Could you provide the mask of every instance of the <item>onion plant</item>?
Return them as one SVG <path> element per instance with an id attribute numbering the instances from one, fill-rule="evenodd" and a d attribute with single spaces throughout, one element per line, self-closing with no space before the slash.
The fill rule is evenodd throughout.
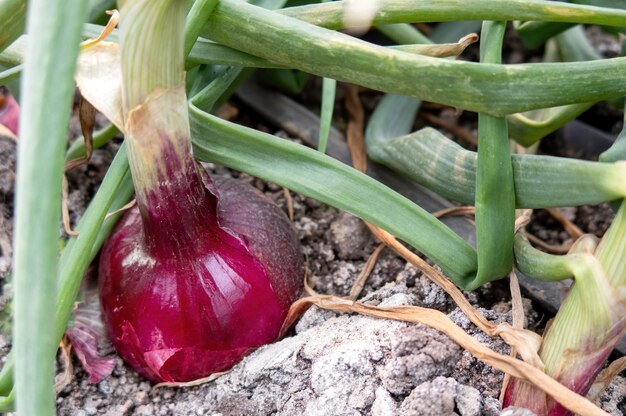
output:
<path id="1" fill-rule="evenodd" d="M 505 276 L 515 268 L 535 279 L 551 280 L 574 277 L 573 288 L 542 340 L 537 367 L 578 394 L 585 395 L 626 326 L 625 295 L 626 209 L 620 205 L 626 194 L 626 133 L 596 162 L 510 152 L 509 138 L 528 147 L 601 100 L 620 100 L 626 93 L 626 58 L 599 59 L 581 40 L 580 24 L 596 24 L 622 31 L 626 26 L 626 10 L 584 4 L 534 0 L 475 0 L 470 7 L 459 7 L 455 0 L 379 0 L 370 23 L 399 45 L 384 48 L 338 30 L 350 28 L 343 9 L 356 2 L 334 1 L 285 8 L 286 0 L 154 0 L 121 0 L 122 25 L 103 42 L 79 43 L 99 33 L 105 1 L 80 2 L 70 7 L 57 1 L 0 0 L 0 83 L 21 76 L 21 112 L 15 234 L 15 304 L 14 347 L 0 373 L 0 410 L 16 409 L 21 414 L 54 415 L 53 364 L 57 347 L 66 329 L 84 272 L 103 247 L 99 268 L 105 317 L 116 348 L 131 365 L 150 380 L 187 380 L 227 368 L 251 348 L 275 338 L 289 303 L 296 297 L 299 265 L 288 224 L 247 190 L 233 191 L 241 197 L 228 201 L 232 188 L 215 186 L 192 159 L 224 164 L 352 213 L 398 237 L 436 263 L 457 286 L 468 291 Z M 476 206 L 476 248 L 428 212 L 385 185 L 324 154 L 336 80 L 348 82 L 387 92 L 366 127 L 368 157 L 451 199 Z M 213 113 L 255 68 L 298 70 L 325 78 L 319 151 L 217 117 Z M 120 130 L 126 139 L 72 236 L 59 252 L 59 215 L 63 162 L 84 155 L 84 141 L 64 149 L 74 81 L 84 97 L 113 123 L 94 135 L 94 146 L 104 145 Z M 516 209 L 575 206 L 610 201 L 619 208 L 613 224 L 599 244 L 586 235 L 564 256 L 547 255 L 533 248 L 515 225 Z M 480 63 L 428 56 L 429 47 L 414 45 L 457 41 L 419 33 L 410 23 L 482 21 Z M 423 100 L 478 113 L 478 152 L 468 151 L 430 127 L 412 132 L 413 122 Z M 528 382 L 517 378 L 508 386 L 504 405 L 527 406 L 539 414 L 566 414 L 563 406 Z M 502 65 L 502 41 L 509 21 L 528 45 L 546 45 L 546 63 Z M 134 189 L 138 203 L 112 231 L 120 215 L 106 216 L 128 202 Z M 191 321 L 185 334 L 168 332 L 174 319 Z M 216 263 L 230 280 L 223 287 L 216 281 Z M 261 298 L 264 311 L 252 306 Z M 211 308 L 211 318 L 197 316 Z M 188 286 L 190 274 L 198 279 Z M 256 217 L 262 211 L 270 220 Z M 244 331 L 235 333 L 229 323 Z"/>

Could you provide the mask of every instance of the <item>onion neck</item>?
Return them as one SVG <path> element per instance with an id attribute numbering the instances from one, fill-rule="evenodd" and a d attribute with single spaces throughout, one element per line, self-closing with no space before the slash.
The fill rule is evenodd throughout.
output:
<path id="1" fill-rule="evenodd" d="M 130 113 L 127 123 L 127 130 L 129 161 L 135 187 L 137 203 L 141 213 L 146 241 L 150 246 L 165 245 L 169 249 L 174 248 L 193 247 L 193 240 L 206 237 L 207 227 L 216 223 L 216 198 L 206 189 L 192 154 L 187 114 L 187 105 L 184 89 L 181 87 L 160 91 L 148 97 L 145 102 Z"/>
<path id="2" fill-rule="evenodd" d="M 189 240 L 197 239 L 206 228 L 208 219 L 215 223 L 216 209 L 216 199 L 205 187 L 192 155 L 187 104 L 184 81 L 183 35 L 187 0 L 125 0 L 120 2 L 121 12 L 120 28 L 122 79 L 122 104 L 130 168 L 132 173 L 138 207 L 141 213 L 146 241 L 150 247 L 164 246 L 169 249 L 193 246 Z"/>

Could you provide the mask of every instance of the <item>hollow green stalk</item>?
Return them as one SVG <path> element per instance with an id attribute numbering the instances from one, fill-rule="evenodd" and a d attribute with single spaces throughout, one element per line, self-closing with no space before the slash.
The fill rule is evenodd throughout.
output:
<path id="1" fill-rule="evenodd" d="M 509 273 L 513 264 L 513 240 L 515 216 L 515 194 L 507 125 L 506 118 L 479 113 L 478 118 L 478 147 L 476 171 L 476 190 L 475 194 L 477 251 L 478 255 L 478 271 L 474 287 L 477 287 L 487 282 L 501 278 Z M 482 35 L 480 48 L 481 62 L 497 64 L 501 63 L 502 44 L 507 22 L 483 22 Z"/>
<path id="2" fill-rule="evenodd" d="M 195 0 L 186 18 L 184 37 L 184 56 L 187 57 L 192 49 L 201 31 L 201 29 L 205 22 L 217 3 L 217 0 Z"/>
<path id="3" fill-rule="evenodd" d="M 28 31 L 31 35 L 31 42 L 27 51 L 22 86 L 20 134 L 18 160 L 14 255 L 15 308 L 14 325 L 15 376 L 17 394 L 17 410 L 21 415 L 55 415 L 54 374 L 54 360 L 57 343 L 54 332 L 55 320 L 54 312 L 57 289 L 59 227 L 64 148 L 66 143 L 69 114 L 74 88 L 72 77 L 79 48 L 80 32 L 86 9 L 84 2 L 78 2 L 69 12 L 62 0 L 34 0 L 29 3 L 28 16 Z M 52 102 L 63 111 L 49 111 Z"/>
<path id="4" fill-rule="evenodd" d="M 337 82 L 333 79 L 324 77 L 322 85 L 322 102 L 320 120 L 319 143 L 318 150 L 323 153 L 326 151 L 332 120 Z"/>
<path id="5" fill-rule="evenodd" d="M 471 7 L 465 7 L 457 0 L 421 0 L 417 8 L 414 3 L 403 0 L 378 0 L 378 11 L 373 18 L 372 25 L 377 26 L 382 24 L 401 23 L 440 22 L 467 20 L 515 21 L 513 20 L 596 24 L 621 27 L 625 25 L 626 12 L 624 10 L 555 2 L 547 3 L 541 0 L 510 0 L 506 2 L 495 0 L 474 0 Z M 289 16 L 296 17 L 319 26 L 335 29 L 345 28 L 343 16 L 346 1 L 337 1 L 324 4 L 313 4 L 285 9 L 282 13 Z"/>

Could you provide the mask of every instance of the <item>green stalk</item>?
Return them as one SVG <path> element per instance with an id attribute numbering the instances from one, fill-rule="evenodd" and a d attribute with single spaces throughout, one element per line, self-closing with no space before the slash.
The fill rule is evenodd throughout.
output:
<path id="1" fill-rule="evenodd" d="M 522 232 L 519 232 L 515 234 L 514 246 L 516 268 L 527 276 L 537 280 L 552 281 L 563 280 L 574 277 L 575 266 L 576 262 L 580 261 L 577 253 L 566 255 L 552 255 L 539 250 L 533 247 Z"/>
<path id="2" fill-rule="evenodd" d="M 320 124 L 318 142 L 318 151 L 325 153 L 328 141 L 330 130 L 332 123 L 332 116 L 334 111 L 334 107 L 337 83 L 336 80 L 329 78 L 323 78 L 322 83 L 322 99 L 320 119 Z M 322 3 L 329 1 L 327 0 L 321 0 Z"/>
<path id="3" fill-rule="evenodd" d="M 0 85 L 5 85 L 10 81 L 19 77 L 20 76 L 23 69 L 23 65 L 18 65 L 0 72 Z"/>
<path id="4" fill-rule="evenodd" d="M 546 156 L 526 155 L 512 155 L 512 164 L 517 208 L 537 208 L 571 206 L 604 202 L 624 198 L 626 194 L 626 163 L 601 163 Z M 446 197 L 465 204 L 472 204 L 475 199 L 477 153 L 466 150 L 433 128 L 425 128 L 408 135 L 391 139 L 381 138 L 375 141 L 368 137 L 368 152 L 372 159 L 437 192 Z"/>
<path id="5" fill-rule="evenodd" d="M 626 12 L 622 10 L 572 4 L 554 1 L 548 3 L 542 0 L 509 0 L 505 2 L 497 0 L 473 0 L 470 8 L 458 0 L 422 0 L 416 8 L 416 3 L 403 0 L 378 0 L 378 11 L 373 20 L 373 27 L 383 24 L 398 23 L 441 22 L 464 20 L 488 20 L 499 21 L 514 20 L 560 22 L 595 24 L 621 27 L 626 26 Z M 336 1 L 331 3 L 307 5 L 285 9 L 282 13 L 324 27 L 334 29 L 344 29 L 343 13 L 346 1 Z"/>
<path id="6" fill-rule="evenodd" d="M 186 20 L 184 36 L 184 56 L 187 57 L 192 49 L 201 31 L 202 27 L 213 10 L 217 3 L 217 0 L 195 0 L 187 16 Z"/>
<path id="7" fill-rule="evenodd" d="M 54 353 L 58 344 L 54 333 L 55 319 L 54 315 L 57 287 L 59 225 L 64 152 L 70 108 L 74 90 L 73 75 L 80 42 L 80 32 L 86 10 L 86 2 L 79 2 L 68 9 L 62 0 L 31 0 L 28 11 L 28 31 L 31 37 L 26 56 L 22 87 L 20 134 L 18 160 L 14 255 L 15 309 L 14 323 L 15 378 L 17 393 L 17 410 L 21 415 L 55 415 L 54 374 Z M 51 102 L 62 111 L 49 111 Z"/>
<path id="8" fill-rule="evenodd" d="M 365 136 L 368 154 L 373 159 L 378 161 L 384 158 L 385 150 L 385 146 L 388 141 L 408 134 L 411 130 L 418 110 L 421 105 L 421 102 L 412 98 L 399 95 L 387 94 L 382 99 L 371 116 L 366 129 Z"/>
<path id="9" fill-rule="evenodd" d="M 454 61 L 410 54 L 379 47 L 343 34 L 330 31 L 234 0 L 222 0 L 217 6 L 203 30 L 203 36 L 236 49 L 307 72 L 388 92 L 392 92 L 499 116 L 539 108 L 616 98 L 626 94 L 626 79 L 622 76 L 626 66 L 626 57 L 573 64 L 540 64 L 500 65 Z M 565 16 L 570 19 L 592 20 L 626 25 L 626 12 L 584 8 L 578 14 L 569 6 L 554 6 L 541 2 L 543 10 L 559 10 L 573 12 Z M 406 18 L 406 13 L 419 14 L 424 10 L 410 9 L 405 1 L 389 1 L 382 4 L 386 18 L 397 14 Z M 516 10 L 515 5 L 523 3 L 526 10 L 536 10 L 525 2 L 491 2 L 489 6 L 495 8 L 500 4 L 503 10 Z M 339 1 L 315 6 L 336 8 Z M 393 10 L 394 6 L 400 7 L 401 11 Z M 476 7 L 481 13 L 486 10 Z M 475 10 L 466 7 L 458 9 Z"/>
<path id="10" fill-rule="evenodd" d="M 530 49 L 534 49 L 539 47 L 543 44 L 550 38 L 559 34 L 571 28 L 576 23 L 572 22 L 561 23 L 536 21 L 531 21 L 525 22 L 517 26 L 517 31 L 525 47 Z"/>
<path id="11" fill-rule="evenodd" d="M 126 152 L 123 144 L 108 170 L 98 191 L 80 220 L 76 230 L 80 233 L 77 238 L 69 240 L 62 253 L 59 264 L 59 293 L 57 301 L 57 327 L 56 332 L 57 346 L 65 331 L 66 325 L 72 313 L 75 301 L 84 273 L 99 251 L 101 246 L 122 213 L 104 219 L 108 211 L 114 211 L 124 206 L 132 196 L 134 190 L 129 172 Z M 12 390 L 14 361 L 13 351 L 9 354 L 0 374 L 0 393 L 6 395 Z M 5 401 L 0 401 L 0 411 L 12 411 L 12 394 Z"/>
<path id="12" fill-rule="evenodd" d="M 515 198 L 513 176 L 506 118 L 479 113 L 478 118 L 478 149 L 476 171 L 475 214 L 478 261 L 478 272 L 474 286 L 475 288 L 489 281 L 502 278 L 511 271 L 513 263 L 513 240 L 515 216 Z M 500 64 L 502 45 L 507 22 L 484 22 L 481 32 L 482 37 L 480 48 L 481 62 Z"/>
<path id="13" fill-rule="evenodd" d="M 84 273 L 99 251 L 102 244 L 121 214 L 114 215 L 105 220 L 107 212 L 116 210 L 124 206 L 131 197 L 134 192 L 128 166 L 125 145 L 122 145 L 110 166 L 97 192 L 80 220 L 76 229 L 79 233 L 79 237 L 70 239 L 62 252 L 59 263 L 59 291 L 56 304 L 56 337 L 55 350 L 63 335 L 68 321 L 72 313 L 77 295 Z M 12 397 L 11 393 L 13 386 L 14 350 L 9 354 L 0 374 L 0 393 L 8 397 L 4 400 L 0 400 L 0 411 L 12 411 Z"/>
<path id="14" fill-rule="evenodd" d="M 587 110 L 592 107 L 595 103 L 589 102 L 587 103 L 574 104 L 546 109 L 537 110 L 527 113 L 520 113 L 507 116 L 510 137 L 523 146 L 527 147 L 531 146 L 544 137 L 555 131 Z"/>
<path id="15" fill-rule="evenodd" d="M 601 162 L 614 162 L 622 160 L 626 160 L 626 129 L 622 129 L 622 130 L 611 147 L 604 152 L 598 157 Z M 624 114 L 623 124 L 626 125 L 626 111 Z M 626 109 L 626 99 L 624 102 L 624 106 Z"/>
<path id="16" fill-rule="evenodd" d="M 320 127 L 318 144 L 318 150 L 323 153 L 325 153 L 326 149 L 331 126 L 334 107 L 336 88 L 337 84 L 336 80 L 328 78 L 323 78 L 322 91 L 322 102 L 320 120 Z"/>
<path id="17" fill-rule="evenodd" d="M 185 13 L 184 1 L 158 0 L 147 6 L 148 0 L 125 0 L 120 2 L 120 42 L 122 69 L 122 76 L 124 87 L 122 91 L 122 105 L 124 114 L 128 117 L 131 110 L 144 103 L 149 95 L 155 91 L 162 88 L 166 89 L 180 86 L 183 80 L 184 68 L 182 63 L 183 49 L 183 37 Z"/>
<path id="18" fill-rule="evenodd" d="M 187 66 L 192 66 L 202 64 L 212 64 L 234 66 L 239 66 L 259 68 L 286 68 L 286 65 L 277 64 L 262 58 L 257 57 L 253 55 L 238 51 L 223 45 L 203 39 L 198 39 L 198 41 L 194 44 L 187 61 Z"/>
<path id="19" fill-rule="evenodd" d="M 525 46 L 531 49 L 539 47 L 551 37 L 556 36 L 569 29 L 573 25 L 570 23 L 554 23 L 555 21 L 543 22 L 533 21 L 520 23 L 517 28 L 521 39 Z M 626 9 L 626 4 L 621 0 L 584 0 L 580 1 L 576 0 L 571 3 L 618 9 Z"/>
<path id="20" fill-rule="evenodd" d="M 107 212 L 116 210 L 124 205 L 132 195 L 133 189 L 128 167 L 126 148 L 124 144 L 117 153 L 102 182 L 99 189 L 81 219 L 76 229 L 79 234 L 77 238 L 70 239 L 62 253 L 59 265 L 59 291 L 56 303 L 56 339 L 58 345 L 66 329 L 67 323 L 70 319 L 83 275 L 102 245 L 104 238 L 115 224 L 119 216 L 112 218 L 105 219 Z"/>
<path id="21" fill-rule="evenodd" d="M 559 53 L 562 61 L 569 62 L 597 60 L 602 59 L 602 56 L 598 54 L 589 40 L 584 31 L 583 26 L 578 25 L 556 36 L 556 41 L 559 49 Z"/>
<path id="22" fill-rule="evenodd" d="M 593 101 L 589 102 L 539 110 L 523 114 L 517 114 L 507 117 L 511 137 L 524 146 L 529 147 L 542 138 L 556 130 L 568 122 L 574 119 L 594 105 Z M 596 60 L 601 58 L 592 47 L 584 33 L 582 26 L 578 25 L 556 36 L 555 41 L 558 48 L 558 53 L 560 60 L 566 62 Z"/>
<path id="23" fill-rule="evenodd" d="M 600 263 L 603 267 L 612 286 L 617 287 L 623 286 L 626 282 L 626 263 L 624 259 L 626 256 L 626 205 L 623 203 L 609 229 L 603 238 L 598 248 L 596 255 Z"/>
<path id="24" fill-rule="evenodd" d="M 18 37 L 15 41 L 0 53 L 0 65 L 9 68 L 20 65 L 24 62 L 26 51 L 26 41 L 27 35 L 23 35 Z"/>

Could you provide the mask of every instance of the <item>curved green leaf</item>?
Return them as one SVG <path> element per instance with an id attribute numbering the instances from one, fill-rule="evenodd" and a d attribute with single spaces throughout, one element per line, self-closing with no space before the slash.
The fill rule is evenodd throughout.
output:
<path id="1" fill-rule="evenodd" d="M 512 162 L 517 208 L 536 208 L 574 206 L 586 204 L 594 204 L 624 198 L 626 194 L 626 162 L 610 163 L 602 163 L 546 156 L 526 155 L 512 155 Z M 425 128 L 411 134 L 382 142 L 373 150 L 368 146 L 369 155 L 376 161 L 431 189 L 448 198 L 467 204 L 473 204 L 475 200 L 476 172 L 477 159 L 476 153 L 463 148 L 432 128 Z"/>
<path id="2" fill-rule="evenodd" d="M 478 263 L 478 272 L 476 277 L 475 288 L 489 281 L 500 279 L 511 271 L 513 263 L 513 244 L 515 213 L 515 195 L 507 123 L 506 118 L 480 113 L 478 117 L 478 143 L 475 203 L 475 213 Z M 481 62 L 501 64 L 502 45 L 507 22 L 487 22 L 483 23 L 480 48 Z"/>

